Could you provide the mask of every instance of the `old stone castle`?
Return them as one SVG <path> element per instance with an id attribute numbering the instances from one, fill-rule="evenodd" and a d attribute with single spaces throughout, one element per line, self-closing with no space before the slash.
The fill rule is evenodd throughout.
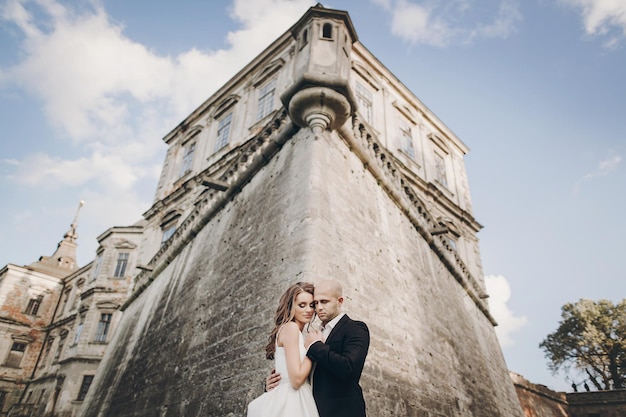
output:
<path id="1" fill-rule="evenodd" d="M 360 43 L 348 14 L 316 5 L 164 138 L 168 148 L 153 205 L 135 225 L 111 228 L 100 235 L 95 260 L 82 268 L 76 267 L 76 220 L 53 255 L 23 267 L 10 264 L 0 271 L 0 413 L 15 416 L 243 416 L 248 402 L 262 392 L 264 379 L 271 367 L 263 352 L 278 295 L 291 283 L 333 276 L 344 283 L 347 313 L 369 324 L 372 341 L 362 380 L 369 416 L 524 416 L 497 341 L 486 299 L 477 235 L 481 225 L 474 219 L 464 162 L 467 147 Z"/>

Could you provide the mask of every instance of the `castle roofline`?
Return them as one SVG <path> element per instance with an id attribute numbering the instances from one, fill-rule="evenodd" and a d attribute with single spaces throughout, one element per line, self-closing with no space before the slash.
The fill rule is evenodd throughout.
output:
<path id="1" fill-rule="evenodd" d="M 321 17 L 322 18 L 331 18 L 343 21 L 347 28 L 352 38 L 352 43 L 357 42 L 358 40 L 358 36 L 352 22 L 348 12 L 342 10 L 326 8 L 319 3 L 311 8 L 287 31 L 292 33 L 295 37 L 297 33 L 299 33 L 302 26 L 313 18 Z"/>
<path id="2" fill-rule="evenodd" d="M 254 70 L 258 65 L 275 51 L 281 48 L 286 43 L 292 41 L 294 34 L 300 26 L 313 17 L 328 17 L 342 20 L 346 25 L 354 43 L 358 41 L 358 37 L 348 13 L 341 10 L 325 8 L 320 3 L 308 9 L 298 21 L 266 47 L 263 51 L 258 54 L 241 69 L 236 73 L 206 100 L 194 110 L 174 128 L 161 139 L 168 144 L 177 136 L 180 131 L 185 132 L 193 127 L 192 122 L 211 106 L 224 98 L 232 89 L 235 84 L 245 78 L 246 74 Z"/>

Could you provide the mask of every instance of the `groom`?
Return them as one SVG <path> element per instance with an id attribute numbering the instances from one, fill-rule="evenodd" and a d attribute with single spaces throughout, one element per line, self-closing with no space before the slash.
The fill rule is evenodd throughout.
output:
<path id="1" fill-rule="evenodd" d="M 365 403 L 359 381 L 368 351 L 370 338 L 368 329 L 365 323 L 352 320 L 340 310 L 344 301 L 341 284 L 333 280 L 325 280 L 315 283 L 314 300 L 317 314 L 323 325 L 322 331 L 311 332 L 306 337 L 307 356 L 315 363 L 312 382 L 313 393 L 320 417 L 366 417 Z M 275 387 L 280 379 L 279 374 L 273 374 L 266 380 L 268 389 Z"/>

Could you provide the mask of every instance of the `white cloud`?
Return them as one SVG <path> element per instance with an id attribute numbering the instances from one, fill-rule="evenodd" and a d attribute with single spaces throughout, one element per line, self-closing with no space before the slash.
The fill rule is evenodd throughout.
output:
<path id="1" fill-rule="evenodd" d="M 521 16 L 517 0 L 491 0 L 489 7 L 485 7 L 483 2 L 468 0 L 452 0 L 416 3 L 409 0 L 370 0 L 387 10 L 392 16 L 391 30 L 392 34 L 412 44 L 423 44 L 442 47 L 454 43 L 463 43 L 470 42 L 478 38 L 490 38 L 497 37 L 504 38 L 514 31 Z"/>
<path id="2" fill-rule="evenodd" d="M 622 0 L 561 0 L 561 2 L 570 6 L 578 8 L 581 10 L 584 27 L 587 34 L 595 36 L 605 36 L 605 46 L 610 47 L 614 47 L 626 37 L 626 3 Z"/>
<path id="3" fill-rule="evenodd" d="M 69 138 L 83 149 L 82 155 L 67 161 L 63 155 L 28 155 L 11 178 L 32 186 L 54 183 L 77 186 L 94 180 L 119 186 L 126 182 L 128 187 L 145 175 L 154 175 L 154 163 L 162 164 L 163 147 L 160 138 L 267 45 L 288 28 L 313 2 L 308 0 L 235 0 L 230 15 L 241 24 L 241 29 L 228 34 L 229 47 L 209 53 L 191 49 L 175 57 L 160 56 L 143 45 L 125 36 L 121 26 L 113 22 L 99 3 L 92 1 L 75 10 L 56 0 L 9 0 L 1 9 L 1 17 L 19 29 L 22 36 L 21 61 L 9 68 L 0 68 L 4 86 L 20 87 L 41 101 L 50 125 L 55 127 L 62 137 Z"/>
<path id="4" fill-rule="evenodd" d="M 392 26 L 391 30 L 393 34 L 412 43 L 420 43 L 438 46 L 443 46 L 448 43 L 448 38 L 452 35 L 451 30 L 441 19 L 434 17 L 432 11 L 419 5 L 403 0 L 399 0 L 392 12 Z"/>
<path id="5" fill-rule="evenodd" d="M 495 329 L 498 339 L 503 347 L 514 345 L 512 334 L 527 324 L 529 320 L 524 316 L 516 316 L 510 309 L 507 304 L 511 296 L 511 289 L 505 277 L 501 275 L 486 275 L 485 281 L 487 292 L 490 296 L 488 300 L 491 313 L 498 323 Z"/>
<path id="6" fill-rule="evenodd" d="M 119 190 L 131 188 L 141 175 L 141 165 L 133 166 L 130 161 L 124 160 L 120 155 L 95 152 L 89 157 L 83 157 L 72 160 L 66 160 L 40 153 L 29 155 L 21 164 L 14 176 L 20 183 L 33 186 L 38 185 L 49 187 L 57 185 L 65 185 L 76 186 L 83 185 L 94 179 L 100 181 L 100 186 Z"/>
<path id="7" fill-rule="evenodd" d="M 39 209 L 66 217 L 68 199 L 86 199 L 86 205 L 81 214 L 81 252 L 92 254 L 96 236 L 111 226 L 135 223 L 149 206 L 165 150 L 161 138 L 232 76 L 286 30 L 315 2 L 311 0 L 236 0 L 225 5 L 240 28 L 227 34 L 227 47 L 209 52 L 191 48 L 175 56 L 163 56 L 127 36 L 117 20 L 109 16 L 99 0 L 84 2 L 63 2 L 59 0 L 6 0 L 0 3 L 0 23 L 20 39 L 19 54 L 14 57 L 12 66 L 0 67 L 0 86 L 4 95 L 27 94 L 39 100 L 48 123 L 56 131 L 40 141 L 54 141 L 55 153 L 38 152 L 19 158 L 4 154 L 2 175 L 12 183 L 27 186 L 34 196 L 50 196 Z M 9 214 L 26 227 L 32 222 L 31 217 Z M 34 218 L 52 218 L 40 213 Z M 38 146 L 39 149 L 48 149 L 52 146 Z"/>
<path id="8" fill-rule="evenodd" d="M 475 29 L 470 32 L 470 39 L 479 38 L 506 38 L 515 30 L 518 22 L 522 20 L 522 15 L 518 8 L 517 3 L 510 1 L 502 1 L 499 6 L 497 15 L 492 22 L 486 23 L 487 24 L 478 23 Z"/>
<path id="9" fill-rule="evenodd" d="M 582 183 L 591 179 L 608 175 L 615 171 L 620 165 L 622 161 L 622 157 L 619 155 L 614 155 L 598 163 L 598 165 L 595 170 L 591 172 L 586 174 L 575 184 L 574 189 L 574 195 L 578 192 Z"/>

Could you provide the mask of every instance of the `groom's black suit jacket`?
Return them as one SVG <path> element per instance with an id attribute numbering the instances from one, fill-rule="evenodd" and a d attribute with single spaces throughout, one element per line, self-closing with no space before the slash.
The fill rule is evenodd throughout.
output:
<path id="1" fill-rule="evenodd" d="M 366 417 L 365 403 L 359 381 L 368 351 L 370 339 L 369 331 L 365 323 L 352 320 L 345 314 L 332 330 L 325 343 L 315 342 L 308 348 L 307 355 L 316 364 L 313 375 L 313 394 L 316 402 L 320 417 Z"/>

